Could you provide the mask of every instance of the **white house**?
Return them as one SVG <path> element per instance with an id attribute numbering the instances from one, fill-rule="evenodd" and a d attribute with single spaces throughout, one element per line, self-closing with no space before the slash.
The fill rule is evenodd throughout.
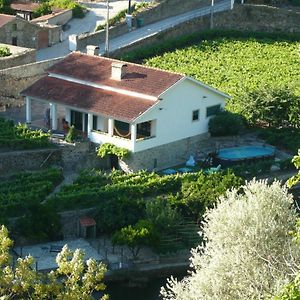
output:
<path id="1" fill-rule="evenodd" d="M 31 123 L 31 107 L 32 101 L 39 101 L 51 104 L 51 126 L 54 131 L 58 125 L 57 111 L 59 106 L 64 108 L 66 121 L 79 130 L 85 132 L 91 141 L 98 144 L 109 143 L 128 149 L 134 154 L 130 161 L 132 169 L 143 168 L 151 169 L 170 165 L 172 161 L 177 161 L 190 151 L 191 144 L 196 148 L 195 142 L 207 137 L 209 118 L 225 106 L 225 100 L 229 96 L 201 82 L 186 76 L 149 67 L 77 52 L 73 52 L 61 61 L 50 68 L 47 75 L 30 86 L 22 92 L 26 99 L 26 122 Z"/>

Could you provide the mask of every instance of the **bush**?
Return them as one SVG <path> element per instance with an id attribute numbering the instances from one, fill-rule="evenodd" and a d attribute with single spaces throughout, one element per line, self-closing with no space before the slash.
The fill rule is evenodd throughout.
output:
<path id="1" fill-rule="evenodd" d="M 232 135 L 236 135 L 240 132 L 243 127 L 243 119 L 240 115 L 225 111 L 223 111 L 218 114 L 210 119 L 208 124 L 209 128 L 209 132 L 210 132 L 212 136 L 221 136 Z"/>
<path id="2" fill-rule="evenodd" d="M 39 130 L 30 130 L 26 124 L 22 124 L 14 125 L 13 121 L 0 118 L 0 147 L 6 148 L 14 150 L 40 148 L 47 147 L 50 145 L 49 140 L 50 135 Z"/>
<path id="3" fill-rule="evenodd" d="M 65 139 L 68 143 L 73 143 L 75 141 L 76 137 L 76 133 L 74 125 L 73 125 L 70 127 Z"/>
<path id="4" fill-rule="evenodd" d="M 17 221 L 17 230 L 21 236 L 25 237 L 31 240 L 36 242 L 54 240 L 61 238 L 61 233 L 60 235 L 61 228 L 60 219 L 58 215 L 55 210 L 51 207 L 47 205 L 43 205 L 35 203 L 29 206 L 28 210 L 25 215 Z"/>
<path id="5" fill-rule="evenodd" d="M 174 228 L 176 226 L 182 223 L 183 219 L 181 215 L 177 209 L 172 206 L 170 202 L 166 199 L 162 198 L 158 198 L 155 200 L 147 201 L 146 206 L 146 219 L 150 221 L 158 232 L 163 233 L 171 232 Z"/>
<path id="6" fill-rule="evenodd" d="M 112 240 L 113 244 L 120 245 L 127 245 L 132 254 L 134 259 L 137 258 L 142 246 L 151 245 L 155 239 L 155 235 L 152 224 L 148 221 L 144 220 L 140 220 L 138 223 L 133 226 L 130 225 L 121 229 L 122 230 L 118 231 L 113 235 Z"/>
<path id="7" fill-rule="evenodd" d="M 271 144 L 280 148 L 284 150 L 290 151 L 292 154 L 296 154 L 298 150 L 299 148 L 300 150 L 300 129 L 294 128 L 265 128 L 259 130 L 259 138 L 265 139 L 267 143 Z"/>
<path id="8" fill-rule="evenodd" d="M 102 158 L 103 158 L 110 155 L 115 155 L 119 158 L 122 159 L 128 156 L 130 152 L 128 149 L 118 147 L 110 143 L 104 143 L 99 147 L 97 151 L 97 155 Z"/>
<path id="9" fill-rule="evenodd" d="M 293 163 L 292 164 L 292 159 L 290 158 L 282 160 L 280 160 L 279 163 L 280 170 L 294 170 L 296 169 Z"/>
<path id="10" fill-rule="evenodd" d="M 33 18 L 37 18 L 44 15 L 50 14 L 52 11 L 51 7 L 49 3 L 50 2 L 44 2 L 40 4 L 40 6 L 33 11 Z"/>
<path id="11" fill-rule="evenodd" d="M 4 57 L 12 55 L 11 54 L 11 53 L 8 47 L 0 47 L 0 57 Z"/>

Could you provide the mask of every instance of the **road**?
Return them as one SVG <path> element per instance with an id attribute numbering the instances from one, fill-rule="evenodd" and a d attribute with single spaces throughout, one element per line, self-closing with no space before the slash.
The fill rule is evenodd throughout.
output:
<path id="1" fill-rule="evenodd" d="M 71 34 L 77 34 L 85 32 L 90 32 L 94 30 L 97 21 L 101 21 L 105 22 L 106 7 L 104 3 L 88 3 L 88 7 L 91 9 L 84 19 L 72 19 L 68 24 L 70 25 L 70 29 L 65 32 L 65 38 L 63 42 L 48 48 L 42 49 L 37 51 L 37 61 L 39 61 L 64 56 L 70 53 L 68 46 L 68 36 Z M 158 22 L 150 24 L 138 29 L 134 30 L 123 35 L 110 40 L 110 51 L 118 49 L 123 46 L 128 45 L 149 36 L 153 35 L 166 29 L 200 16 L 211 14 L 211 6 L 207 6 L 196 10 L 162 20 Z M 110 16 L 114 16 L 119 11 L 126 8 L 129 2 L 127 1 L 117 1 L 111 3 Z M 215 4 L 214 8 L 214 12 L 217 12 L 230 9 L 230 0 L 223 0 Z M 100 53 L 104 53 L 104 44 L 100 45 Z"/>
<path id="2" fill-rule="evenodd" d="M 211 13 L 211 6 L 208 6 L 189 12 L 179 15 L 165 19 L 155 23 L 150 24 L 138 29 L 132 31 L 128 33 L 118 37 L 111 39 L 109 45 L 110 51 L 113 51 L 123 47 L 125 45 L 129 45 L 148 36 L 154 35 L 160 32 L 179 24 L 192 19 L 202 16 L 207 15 Z M 230 9 L 230 4 L 231 2 L 227 0 L 224 0 L 215 4 L 214 8 L 214 12 L 218 12 Z M 100 53 L 103 54 L 104 52 L 104 44 L 99 45 L 100 49 Z"/>
<path id="3" fill-rule="evenodd" d="M 67 27 L 63 34 L 63 42 L 59 43 L 47 48 L 42 49 L 37 51 L 37 61 L 39 61 L 67 55 L 70 51 L 69 50 L 69 44 L 68 39 L 69 35 L 76 34 L 80 34 L 86 32 L 93 32 L 96 26 L 97 22 L 104 24 L 105 23 L 107 10 L 105 2 L 86 2 L 82 1 L 81 3 L 88 8 L 88 12 L 84 18 L 82 19 L 75 18 L 68 22 Z M 118 12 L 127 8 L 128 6 L 128 0 L 120 0 L 116 1 L 110 1 L 110 18 L 115 16 Z M 142 0 L 136 0 L 132 2 L 142 2 Z"/>

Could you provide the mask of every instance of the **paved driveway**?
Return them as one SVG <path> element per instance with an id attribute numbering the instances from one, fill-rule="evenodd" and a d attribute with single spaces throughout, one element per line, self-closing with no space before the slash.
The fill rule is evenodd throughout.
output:
<path id="1" fill-rule="evenodd" d="M 78 34 L 86 32 L 93 32 L 96 26 L 97 22 L 105 23 L 106 17 L 106 5 L 105 1 L 101 2 L 80 2 L 88 8 L 88 12 L 84 18 L 82 19 L 75 18 L 68 22 L 67 27 L 63 34 L 63 42 L 59 43 L 47 48 L 43 49 L 37 51 L 37 61 L 39 61 L 67 55 L 70 51 L 69 52 L 68 36 L 72 34 Z M 128 0 L 119 0 L 115 1 L 110 1 L 110 18 L 116 15 L 120 11 L 126 9 L 128 6 Z M 144 0 L 135 0 L 134 2 L 141 2 Z"/>

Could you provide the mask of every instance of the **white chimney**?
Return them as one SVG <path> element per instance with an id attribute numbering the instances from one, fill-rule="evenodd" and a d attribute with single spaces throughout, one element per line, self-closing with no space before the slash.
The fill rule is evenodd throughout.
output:
<path id="1" fill-rule="evenodd" d="M 87 54 L 90 55 L 94 55 L 98 56 L 99 54 L 99 46 L 89 45 L 88 44 L 86 48 L 87 50 Z"/>
<path id="2" fill-rule="evenodd" d="M 125 76 L 126 72 L 127 65 L 123 63 L 118 62 L 114 62 L 113 61 L 112 66 L 111 78 L 115 80 L 119 80 L 120 81 Z"/>

